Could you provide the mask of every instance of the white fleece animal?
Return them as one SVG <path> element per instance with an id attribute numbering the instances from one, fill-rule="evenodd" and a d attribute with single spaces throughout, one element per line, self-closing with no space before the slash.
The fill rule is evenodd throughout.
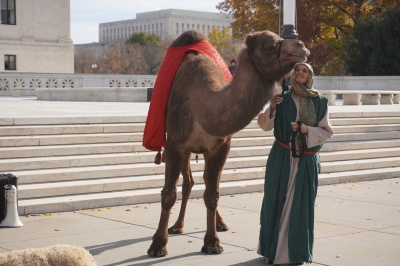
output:
<path id="1" fill-rule="evenodd" d="M 0 266 L 97 266 L 97 264 L 92 256 L 88 251 L 81 247 L 69 245 L 56 245 L 42 248 L 35 248 L 23 250 L 16 250 L 8 253 L 0 254 Z"/>

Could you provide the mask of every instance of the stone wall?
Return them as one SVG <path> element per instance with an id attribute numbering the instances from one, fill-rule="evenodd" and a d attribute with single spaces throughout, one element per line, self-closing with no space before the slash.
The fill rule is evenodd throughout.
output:
<path id="1" fill-rule="evenodd" d="M 0 73 L 0 95 L 17 96 L 35 96 L 34 90 L 41 88 L 123 88 L 133 88 L 140 87 L 153 88 L 156 76 L 152 75 L 120 75 L 98 74 L 49 74 L 27 73 Z"/>
<path id="2" fill-rule="evenodd" d="M 0 71 L 12 73 L 17 72 L 59 73 L 74 73 L 74 50 L 72 41 L 70 37 L 70 0 L 43 0 L 39 1 L 27 0 L 22 1 L 16 1 L 16 25 L 0 24 Z M 4 63 L 4 55 L 14 55 L 16 58 L 16 70 L 5 70 Z"/>
<path id="3" fill-rule="evenodd" d="M 134 88 L 153 88 L 157 76 L 153 75 L 121 75 L 99 74 L 48 74 L 26 73 L 0 73 L 0 95 L 18 96 L 29 95 L 35 96 L 34 90 L 41 88 Z M 364 90 L 375 91 L 379 90 L 390 91 L 400 91 L 400 76 L 384 76 L 362 77 L 338 76 L 333 77 L 327 76 L 316 76 L 314 86 L 317 90 L 334 90 L 357 91 Z"/>
<path id="4" fill-rule="evenodd" d="M 380 90 L 395 90 L 400 91 L 400 76 L 318 76 L 314 78 L 314 87 L 318 90 Z"/>

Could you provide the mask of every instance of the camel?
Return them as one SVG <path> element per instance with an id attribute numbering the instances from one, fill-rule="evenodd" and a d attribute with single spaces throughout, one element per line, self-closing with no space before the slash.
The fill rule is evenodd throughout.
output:
<path id="1" fill-rule="evenodd" d="M 181 233 L 183 226 L 183 219 L 187 201 L 193 185 L 193 180 L 190 168 L 190 157 L 192 153 L 203 154 L 205 163 L 203 178 L 205 185 L 204 200 L 207 210 L 207 227 L 201 251 L 207 254 L 220 254 L 223 250 L 217 234 L 217 219 L 220 227 L 226 226 L 217 211 L 219 196 L 219 187 L 222 171 L 230 150 L 232 135 L 247 126 L 259 113 L 272 98 L 277 89 L 280 82 L 291 73 L 295 64 L 306 61 L 309 52 L 301 41 L 293 39 L 284 40 L 274 33 L 269 31 L 249 33 L 244 40 L 245 46 L 238 55 L 238 64 L 235 74 L 231 83 L 227 83 L 216 63 L 207 56 L 201 53 L 189 52 L 185 57 L 177 72 L 169 95 L 166 118 L 166 124 L 167 136 L 164 153 L 165 157 L 165 182 L 161 194 L 161 212 L 160 221 L 151 245 L 147 252 L 150 257 L 161 257 L 167 255 L 168 232 L 173 233 Z M 176 224 L 168 230 L 170 211 L 177 199 L 177 182 L 181 172 L 183 176 L 182 199 L 182 206 L 180 216 Z M 189 30 L 181 34 L 170 46 L 175 47 L 186 45 L 205 39 L 203 34 L 194 30 Z"/>

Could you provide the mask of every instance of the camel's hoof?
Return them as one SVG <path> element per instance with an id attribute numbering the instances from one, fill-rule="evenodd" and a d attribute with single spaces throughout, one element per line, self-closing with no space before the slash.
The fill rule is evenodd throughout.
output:
<path id="1" fill-rule="evenodd" d="M 159 249 L 155 249 L 151 247 L 148 249 L 147 254 L 152 257 L 162 257 L 168 254 L 166 247 L 165 246 Z"/>
<path id="2" fill-rule="evenodd" d="M 215 245 L 217 246 L 203 246 L 201 251 L 204 253 L 209 254 L 219 254 L 223 252 L 224 251 L 223 247 L 218 244 Z"/>
<path id="3" fill-rule="evenodd" d="M 228 225 L 218 225 L 217 227 L 217 231 L 220 232 L 228 231 L 230 229 L 226 226 Z"/>
<path id="4" fill-rule="evenodd" d="M 171 227 L 168 229 L 168 233 L 171 234 L 179 234 L 183 233 L 183 228 L 179 228 Z"/>

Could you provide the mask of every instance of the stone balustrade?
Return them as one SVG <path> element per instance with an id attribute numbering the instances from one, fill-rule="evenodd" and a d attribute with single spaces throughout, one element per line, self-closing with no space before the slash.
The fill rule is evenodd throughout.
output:
<path id="1" fill-rule="evenodd" d="M 362 90 L 348 91 L 342 90 L 318 90 L 322 95 L 328 99 L 328 105 L 336 105 L 337 95 L 342 95 L 343 101 L 343 105 L 368 105 L 391 104 L 400 104 L 400 91 L 396 91 Z"/>
<path id="2" fill-rule="evenodd" d="M 100 74 L 57 74 L 35 73 L 8 73 L 0 73 L 0 95 L 15 96 L 36 96 L 36 91 L 38 94 L 38 99 L 49 100 L 53 99 L 62 100 L 61 94 L 65 94 L 64 100 L 91 100 L 96 99 L 99 101 L 110 101 L 108 97 L 121 100 L 139 101 L 148 99 L 147 92 L 147 88 L 153 88 L 157 75 L 122 75 Z M 400 76 L 380 76 L 368 77 L 336 76 L 332 77 L 326 76 L 316 76 L 314 79 L 314 87 L 321 91 L 328 98 L 331 105 L 335 105 L 337 95 L 343 95 L 343 105 L 374 104 L 399 104 L 400 80 Z M 128 94 L 134 93 L 139 95 L 133 96 Z M 68 88 L 73 90 L 68 92 Z M 104 93 L 106 96 L 99 95 Z M 79 99 L 80 96 L 84 98 Z"/>
<path id="3" fill-rule="evenodd" d="M 35 96 L 35 89 L 56 88 L 126 88 L 153 88 L 156 77 L 155 75 L 121 75 L 99 74 L 56 74 L 34 73 L 10 73 L 0 73 L 0 95 L 15 96 Z"/>

